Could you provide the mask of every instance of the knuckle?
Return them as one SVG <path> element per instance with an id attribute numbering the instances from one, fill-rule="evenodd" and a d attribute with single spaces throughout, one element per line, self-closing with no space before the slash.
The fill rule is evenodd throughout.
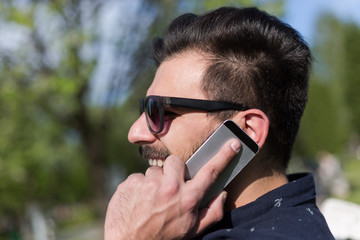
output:
<path id="1" fill-rule="evenodd" d="M 128 176 L 127 179 L 128 182 L 134 182 L 139 180 L 140 178 L 139 174 L 132 174 Z"/>
<path id="2" fill-rule="evenodd" d="M 159 184 L 160 184 L 158 179 L 154 178 L 149 178 L 151 179 L 147 179 L 146 183 L 145 181 L 144 184 L 145 189 L 150 190 L 151 190 L 159 188 Z"/>
<path id="3" fill-rule="evenodd" d="M 165 182 L 167 183 L 163 185 L 165 185 L 163 188 L 163 192 L 165 196 L 165 197 L 169 197 L 174 195 L 178 193 L 180 188 L 180 183 L 174 179 L 169 179 L 169 180 Z"/>
<path id="4" fill-rule="evenodd" d="M 216 182 L 214 181 L 219 177 L 219 173 L 215 167 L 216 166 L 211 166 L 213 165 L 209 166 L 209 171 L 208 171 L 209 173 L 210 179 L 212 182 Z"/>
<path id="5" fill-rule="evenodd" d="M 133 174 L 129 175 L 124 183 L 130 184 L 130 185 L 139 183 L 140 182 L 141 182 L 144 176 L 143 174 L 137 173 L 135 174 Z"/>

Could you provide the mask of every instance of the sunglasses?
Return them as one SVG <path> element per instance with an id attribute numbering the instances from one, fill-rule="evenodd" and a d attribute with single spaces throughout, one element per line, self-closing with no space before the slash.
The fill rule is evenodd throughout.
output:
<path id="1" fill-rule="evenodd" d="M 161 133 L 164 128 L 164 122 L 170 119 L 167 115 L 167 109 L 172 108 L 183 108 L 195 110 L 199 110 L 209 112 L 221 111 L 226 110 L 237 110 L 244 111 L 248 109 L 245 105 L 234 103 L 222 101 L 205 100 L 185 98 L 156 96 L 152 95 L 145 98 L 140 99 L 141 107 L 141 113 L 145 112 L 146 119 L 148 128 L 152 134 L 156 134 Z"/>

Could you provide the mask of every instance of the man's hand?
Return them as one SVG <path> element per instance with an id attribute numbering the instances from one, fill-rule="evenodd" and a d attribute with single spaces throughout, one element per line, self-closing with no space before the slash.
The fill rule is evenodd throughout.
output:
<path id="1" fill-rule="evenodd" d="M 240 149 L 240 143 L 236 140 L 232 140 L 225 144 L 222 148 L 196 175 L 192 180 L 184 182 L 185 165 L 182 159 L 172 156 L 168 157 L 165 162 L 163 168 L 155 167 L 149 167 L 145 174 L 131 174 L 128 179 L 119 185 L 109 204 L 106 216 L 105 225 L 105 240 L 119 240 L 124 239 L 129 240 L 134 239 L 138 240 L 147 239 L 183 239 L 188 237 L 192 237 L 199 233 L 212 224 L 222 219 L 223 215 L 223 206 L 226 196 L 226 192 L 222 192 L 209 204 L 207 208 L 197 209 L 206 192 L 226 166 Z"/>

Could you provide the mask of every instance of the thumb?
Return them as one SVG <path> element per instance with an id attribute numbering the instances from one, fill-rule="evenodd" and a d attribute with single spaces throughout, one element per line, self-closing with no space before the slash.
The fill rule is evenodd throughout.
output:
<path id="1" fill-rule="evenodd" d="M 196 234 L 198 234 L 202 232 L 207 228 L 213 224 L 219 221 L 223 218 L 224 212 L 224 204 L 227 197 L 227 192 L 223 191 L 216 198 L 211 201 L 207 208 L 203 208 L 199 210 L 199 223 L 198 228 L 196 232 Z"/>

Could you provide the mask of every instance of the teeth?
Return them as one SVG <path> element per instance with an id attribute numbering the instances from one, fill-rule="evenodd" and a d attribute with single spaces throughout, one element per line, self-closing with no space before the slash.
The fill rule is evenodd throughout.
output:
<path id="1" fill-rule="evenodd" d="M 163 167 L 164 163 L 164 160 L 156 159 L 149 159 L 148 161 L 150 166 L 154 166 Z"/>

